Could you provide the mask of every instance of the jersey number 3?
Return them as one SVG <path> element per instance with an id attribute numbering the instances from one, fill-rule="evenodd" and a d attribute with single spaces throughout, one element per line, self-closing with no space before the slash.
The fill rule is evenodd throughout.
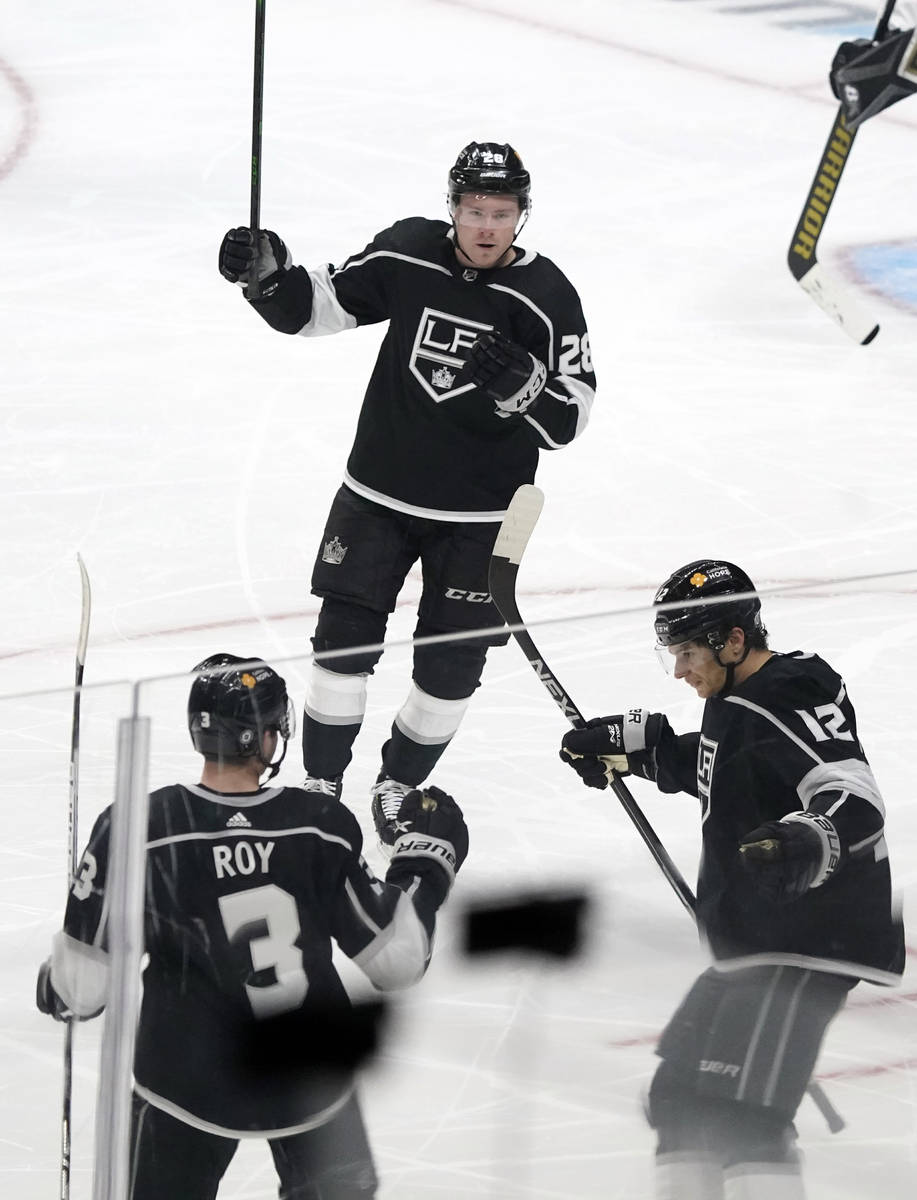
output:
<path id="1" fill-rule="evenodd" d="M 308 979 L 303 968 L 302 955 L 296 944 L 301 932 L 296 903 L 291 894 L 272 884 L 219 897 L 218 902 L 223 923 L 231 946 L 249 955 L 254 973 L 269 972 L 274 975 L 274 982 L 263 984 L 244 983 L 245 991 L 255 1017 L 265 1019 L 299 1007 L 305 998 L 308 990 Z"/>

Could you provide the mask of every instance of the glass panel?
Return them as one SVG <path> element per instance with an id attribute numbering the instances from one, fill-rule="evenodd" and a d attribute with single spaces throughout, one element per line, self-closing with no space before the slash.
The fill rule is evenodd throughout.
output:
<path id="1" fill-rule="evenodd" d="M 5 782 L 7 831 L 2 841 L 2 909 L 4 916 L 0 946 L 0 1025 L 4 1054 L 4 1086 L 0 1091 L 0 1122 L 4 1131 L 0 1162 L 8 1191 L 25 1200 L 58 1194 L 61 1157 L 65 1026 L 39 1013 L 34 1005 L 39 967 L 51 952 L 52 938 L 61 927 L 68 893 L 70 788 L 69 771 L 73 707 L 72 689 L 0 696 L 0 764 Z M 130 709 L 131 687 L 122 683 L 86 686 L 82 694 L 78 793 L 75 809 L 80 854 L 99 814 L 113 800 L 115 787 L 115 738 L 118 719 Z M 71 1186 L 74 1199 L 91 1195 L 101 1020 L 75 1024 L 72 1049 Z"/>

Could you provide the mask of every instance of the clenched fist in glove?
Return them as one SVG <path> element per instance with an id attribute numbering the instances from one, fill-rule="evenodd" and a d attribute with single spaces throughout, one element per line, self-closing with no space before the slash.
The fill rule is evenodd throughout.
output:
<path id="1" fill-rule="evenodd" d="M 473 345 L 462 374 L 495 403 L 497 415 L 504 418 L 525 413 L 536 403 L 545 388 L 547 376 L 546 366 L 524 348 L 507 338 L 496 329 L 480 336 Z"/>
<path id="2" fill-rule="evenodd" d="M 469 839 L 467 827 L 460 807 L 452 797 L 437 787 L 428 786 L 407 793 L 400 806 L 396 820 L 397 837 L 394 844 L 390 866 L 386 876 L 387 881 L 395 883 L 406 874 L 425 873 L 424 865 L 429 862 L 435 862 L 445 875 L 435 872 L 443 884 L 440 902 L 444 899 L 468 853 Z"/>
<path id="3" fill-rule="evenodd" d="M 583 729 L 573 729 L 564 736 L 560 753 L 561 760 L 573 767 L 587 786 L 601 789 L 607 787 L 614 775 L 636 774 L 655 781 L 656 771 L 653 751 L 669 723 L 663 714 L 651 713 L 641 708 L 633 708 L 622 714 L 591 719 Z"/>
<path id="4" fill-rule="evenodd" d="M 820 886 L 836 871 L 841 862 L 840 838 L 834 825 L 827 817 L 815 812 L 800 811 L 789 814 L 778 821 L 769 822 L 748 833 L 743 839 L 739 849 L 742 866 L 751 877 L 757 889 L 774 903 L 783 904 L 799 898 L 811 888 Z"/>
<path id="5" fill-rule="evenodd" d="M 865 38 L 843 42 L 835 53 L 829 75 L 832 91 L 842 104 L 847 129 L 853 131 L 864 121 L 917 91 L 917 66 L 914 61 L 917 42 L 914 29 L 900 30 L 892 30 L 878 43 Z"/>
<path id="6" fill-rule="evenodd" d="M 244 227 L 228 230 L 223 239 L 219 254 L 219 269 L 224 278 L 244 288 L 248 286 L 255 268 L 258 282 L 262 283 L 277 275 L 290 267 L 292 259 L 284 243 L 277 234 L 269 230 L 260 230 L 256 249 L 251 229 Z M 270 294 L 273 287 L 269 284 L 260 288 L 262 296 Z"/>

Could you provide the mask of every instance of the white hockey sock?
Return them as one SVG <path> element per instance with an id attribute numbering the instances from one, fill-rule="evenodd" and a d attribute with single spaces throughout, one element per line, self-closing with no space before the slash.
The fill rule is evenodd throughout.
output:
<path id="1" fill-rule="evenodd" d="M 454 700 L 438 698 L 428 694 L 413 683 L 408 697 L 395 718 L 395 724 L 399 731 L 412 741 L 421 745 L 439 745 L 447 743 L 453 737 L 459 726 L 470 701 L 471 697 Z"/>
<path id="2" fill-rule="evenodd" d="M 725 1200 L 805 1200 L 805 1190 L 799 1163 L 742 1163 L 727 1168 L 724 1172 L 725 1190 L 724 1194 Z"/>
<path id="3" fill-rule="evenodd" d="M 367 674 L 346 675 L 333 672 L 313 662 L 309 677 L 305 705 L 306 715 L 323 725 L 359 725 L 362 721 L 366 710 Z"/>
<path id="4" fill-rule="evenodd" d="M 698 1152 L 681 1151 L 657 1155 L 655 1161 L 655 1200 L 724 1200 L 723 1175 L 719 1160 L 715 1155 Z"/>

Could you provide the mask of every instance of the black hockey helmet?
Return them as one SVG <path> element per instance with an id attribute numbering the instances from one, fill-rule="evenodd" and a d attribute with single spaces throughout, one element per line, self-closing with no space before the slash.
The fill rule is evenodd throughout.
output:
<path id="1" fill-rule="evenodd" d="M 724 647 L 730 631 L 737 627 L 744 629 L 748 645 L 765 645 L 767 633 L 761 619 L 761 604 L 752 581 L 742 569 L 724 560 L 700 559 L 679 568 L 660 586 L 654 598 L 654 605 L 676 605 L 687 600 L 693 603 L 684 607 L 667 607 L 656 614 L 654 625 L 658 647 L 667 647 L 690 641 L 707 643 L 716 655 Z M 710 599 L 710 604 L 698 603 Z"/>
<path id="2" fill-rule="evenodd" d="M 262 660 L 242 658 L 228 653 L 218 653 L 207 658 L 193 668 L 195 675 L 188 697 L 188 726 L 192 742 L 196 750 L 207 758 L 220 760 L 261 757 L 263 733 L 276 730 L 283 742 L 283 752 L 277 763 L 264 763 L 276 775 L 294 727 L 292 706 L 287 694 L 285 681 Z"/>
<path id="3" fill-rule="evenodd" d="M 470 142 L 459 154 L 448 175 L 448 194 L 450 209 L 454 207 L 462 194 L 508 194 L 518 198 L 521 213 L 528 213 L 530 206 L 530 176 L 512 145 L 493 142 Z"/>

